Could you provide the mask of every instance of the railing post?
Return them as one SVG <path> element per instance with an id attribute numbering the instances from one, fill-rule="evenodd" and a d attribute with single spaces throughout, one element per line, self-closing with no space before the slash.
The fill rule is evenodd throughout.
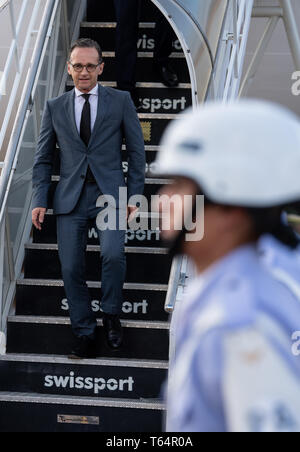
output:
<path id="1" fill-rule="evenodd" d="M 60 26 L 60 22 L 61 21 L 57 20 L 54 22 L 50 41 L 49 60 L 49 64 L 47 78 L 48 81 L 46 91 L 46 99 L 53 98 L 53 93 L 55 64 L 55 59 L 56 57 L 55 52 L 57 48 L 59 34 Z M 57 10 L 57 17 L 59 18 L 61 16 L 62 4 L 60 1 Z"/>
<path id="2" fill-rule="evenodd" d="M 283 18 L 286 30 L 287 35 L 289 42 L 294 62 L 296 70 L 300 70 L 300 42 L 299 29 L 298 29 L 292 5 L 290 0 L 280 0 L 281 5 L 283 10 Z"/>
<path id="3" fill-rule="evenodd" d="M 239 34 L 240 30 L 238 30 L 238 15 L 239 9 L 238 4 L 238 0 L 233 0 L 233 38 L 234 44 L 236 47 L 236 51 L 238 55 L 239 51 L 239 42 L 240 38 Z M 239 78 L 239 73 L 238 60 L 239 59 L 235 58 L 234 70 L 235 78 Z"/>
<path id="4" fill-rule="evenodd" d="M 4 259 L 5 239 L 5 225 L 4 220 L 0 225 L 0 316 L 1 314 L 0 321 L 0 332 L 2 329 L 2 315 L 4 308 Z"/>
<path id="5" fill-rule="evenodd" d="M 66 46 L 68 50 L 70 47 L 70 38 L 68 22 L 68 15 L 67 0 L 63 0 L 62 9 L 63 18 L 62 23 L 64 28 L 63 32 L 65 36 Z"/>
<path id="6" fill-rule="evenodd" d="M 14 11 L 13 3 L 11 1 L 9 4 L 9 8 L 10 16 L 11 26 L 13 37 L 15 41 L 15 48 L 14 50 L 17 67 L 17 72 L 21 72 L 20 62 L 19 55 L 19 46 L 18 48 L 19 42 L 18 35 L 16 27 Z M 25 7 L 26 9 L 26 4 Z"/>
<path id="7" fill-rule="evenodd" d="M 269 20 L 266 28 L 253 57 L 246 74 L 242 83 L 239 95 L 241 97 L 247 95 L 248 90 L 258 70 L 260 64 L 277 25 L 279 20 L 279 16 L 272 16 Z"/>

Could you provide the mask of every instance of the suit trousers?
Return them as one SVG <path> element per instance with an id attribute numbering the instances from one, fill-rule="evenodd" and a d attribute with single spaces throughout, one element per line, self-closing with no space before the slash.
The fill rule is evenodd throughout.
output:
<path id="1" fill-rule="evenodd" d="M 114 0 L 117 24 L 116 37 L 116 53 L 117 75 L 117 84 L 119 89 L 133 93 L 135 87 L 136 81 L 137 49 L 138 33 L 138 27 L 140 18 L 141 0 Z M 163 65 L 167 63 L 169 57 L 173 50 L 173 42 L 176 38 L 172 28 L 166 18 L 157 10 L 156 28 L 154 33 L 155 37 L 155 42 L 154 63 L 158 65 Z"/>
<path id="2" fill-rule="evenodd" d="M 116 36 L 116 55 L 117 77 L 117 83 L 118 89 L 131 92 L 134 90 L 136 79 L 137 51 L 138 31 L 140 14 L 141 0 L 114 0 L 117 23 Z"/>
<path id="3" fill-rule="evenodd" d="M 90 183 L 86 181 L 75 209 L 69 214 L 57 215 L 57 227 L 58 249 L 65 290 L 68 301 L 72 328 L 76 337 L 87 336 L 94 338 L 97 324 L 95 315 L 92 310 L 91 301 L 87 285 L 86 268 L 86 249 L 89 226 L 94 225 L 100 242 L 102 264 L 102 279 L 101 289 L 102 295 L 101 310 L 108 314 L 119 315 L 122 311 L 122 294 L 126 273 L 125 240 L 126 231 L 118 230 L 110 230 L 100 231 L 96 226 L 96 218 L 103 208 L 96 206 L 98 197 L 102 194 L 96 183 Z M 99 281 L 100 279 L 100 254 L 99 256 Z M 116 213 L 118 219 L 118 209 Z"/>

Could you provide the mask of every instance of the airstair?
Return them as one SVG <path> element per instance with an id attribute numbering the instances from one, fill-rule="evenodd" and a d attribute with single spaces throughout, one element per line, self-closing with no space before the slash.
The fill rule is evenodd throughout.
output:
<path id="1" fill-rule="evenodd" d="M 95 226 L 91 224 L 88 234 L 87 261 L 87 275 L 93 310 L 97 314 L 99 331 L 99 359 L 72 361 L 66 358 L 70 348 L 71 334 L 67 300 L 65 296 L 58 255 L 55 219 L 50 205 L 42 232 L 31 229 L 32 167 L 42 114 L 46 100 L 74 87 L 66 72 L 67 52 L 71 42 L 78 37 L 89 37 L 99 42 L 103 49 L 106 68 L 100 82 L 105 86 L 116 87 L 114 42 L 116 25 L 112 0 L 91 0 L 85 1 L 47 0 L 22 97 L 0 177 L 0 312 L 1 316 L 0 363 L 0 432 L 157 432 L 163 430 L 165 407 L 162 395 L 162 387 L 167 378 L 169 353 L 173 353 L 169 314 L 181 298 L 189 276 L 187 260 L 183 258 L 171 260 L 157 230 L 127 231 L 126 246 L 128 269 L 125 287 L 122 321 L 125 333 L 125 343 L 121 351 L 113 353 L 106 347 L 103 337 L 100 305 L 101 297 L 100 252 Z M 149 200 L 168 180 L 154 178 L 152 174 L 162 135 L 168 124 L 187 108 L 214 99 L 229 101 L 238 97 L 253 6 L 253 0 L 144 0 L 143 5 L 138 44 L 137 88 L 142 108 L 139 113 L 145 141 L 147 162 L 145 194 Z M 174 33 L 172 61 L 178 72 L 180 83 L 177 88 L 169 89 L 162 84 L 153 68 L 154 31 L 158 9 L 169 21 Z M 60 177 L 59 152 L 57 148 L 52 177 L 51 200 Z M 127 172 L 127 153 L 123 145 L 123 170 Z"/>

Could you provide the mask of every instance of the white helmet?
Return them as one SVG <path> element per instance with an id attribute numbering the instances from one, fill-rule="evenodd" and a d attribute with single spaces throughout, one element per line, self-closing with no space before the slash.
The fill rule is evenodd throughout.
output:
<path id="1" fill-rule="evenodd" d="M 262 101 L 245 100 L 230 104 L 210 103 L 184 115 L 169 126 L 162 142 L 162 148 L 156 163 L 157 174 L 168 176 L 185 176 L 195 181 L 211 201 L 221 204 L 248 207 L 266 208 L 291 203 L 300 199 L 300 125 L 299 118 L 291 112 L 278 105 Z"/>

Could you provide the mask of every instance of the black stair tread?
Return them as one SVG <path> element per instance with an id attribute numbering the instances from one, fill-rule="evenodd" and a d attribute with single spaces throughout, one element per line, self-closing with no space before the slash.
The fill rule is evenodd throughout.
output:
<path id="1" fill-rule="evenodd" d="M 112 0 L 103 1 L 95 0 L 89 0 L 87 4 L 87 21 L 94 20 L 99 20 L 112 21 L 116 20 L 116 16 L 115 12 L 114 3 Z M 161 14 L 156 6 L 149 0 L 143 0 L 142 4 L 140 17 L 141 21 L 153 21 L 157 20 L 157 16 Z"/>
<path id="2" fill-rule="evenodd" d="M 8 316 L 8 323 L 25 323 L 38 324 L 69 325 L 71 324 L 69 317 L 54 317 L 46 316 L 48 317 L 36 316 Z M 121 320 L 123 328 L 149 329 L 169 330 L 170 326 L 170 322 L 154 321 L 149 321 L 127 320 Z M 97 324 L 99 327 L 103 325 L 102 319 L 98 319 Z"/>
<path id="3" fill-rule="evenodd" d="M 72 346 L 72 332 L 70 319 L 65 317 L 54 317 L 16 316 L 8 318 L 7 329 L 7 352 L 20 354 L 57 355 L 67 356 Z M 122 347 L 119 351 L 114 351 L 109 348 L 105 339 L 103 324 L 100 319 L 97 323 L 97 335 L 96 344 L 98 352 L 98 356 L 104 358 L 123 358 L 137 360 L 168 360 L 169 354 L 169 332 L 170 324 L 166 322 L 140 321 L 122 321 L 124 332 L 124 342 Z"/>
<path id="4" fill-rule="evenodd" d="M 36 279 L 24 278 L 17 280 L 17 285 L 36 286 L 55 286 L 60 287 L 64 286 L 63 280 L 47 279 Z M 161 284 L 152 284 L 130 283 L 124 283 L 124 290 L 135 290 L 163 291 L 167 291 L 169 286 Z M 101 282 L 91 281 L 87 281 L 88 287 L 93 288 L 101 288 Z"/>
<path id="5" fill-rule="evenodd" d="M 101 398 L 102 397 L 94 398 L 83 396 L 79 397 L 73 396 L 42 395 L 34 393 L 0 392 L 0 402 L 30 403 L 52 404 L 65 405 L 78 405 L 83 407 L 85 406 L 112 407 L 149 410 L 165 410 L 165 404 L 157 399 L 147 399 L 143 400 L 125 399 Z"/>
<path id="6" fill-rule="evenodd" d="M 137 54 L 138 58 L 148 58 L 153 59 L 154 55 L 154 52 L 148 51 L 138 51 Z M 182 59 L 185 61 L 187 61 L 183 52 L 174 52 L 168 57 L 171 59 Z M 113 51 L 104 51 L 103 54 L 103 58 L 115 58 L 115 52 Z"/>
<path id="7" fill-rule="evenodd" d="M 148 185 L 167 185 L 172 183 L 172 181 L 171 179 L 147 178 L 146 177 L 145 184 Z M 54 175 L 52 175 L 51 178 L 52 182 L 56 182 L 60 181 L 60 176 Z"/>
<path id="8" fill-rule="evenodd" d="M 117 23 L 116 20 L 106 21 L 100 20 L 102 21 L 85 21 L 80 24 L 80 36 L 83 38 L 89 38 L 98 41 L 104 51 L 115 50 L 116 34 Z M 146 19 L 146 21 L 139 22 L 138 32 L 137 47 L 137 51 L 153 51 L 157 45 L 156 20 L 151 21 Z M 180 41 L 175 32 L 173 32 L 171 37 L 173 49 L 174 52 L 182 52 Z"/>
<path id="9" fill-rule="evenodd" d="M 179 83 L 179 85 L 175 87 L 171 88 L 170 88 L 166 86 L 162 83 L 156 82 L 137 82 L 136 84 L 136 88 L 145 88 L 149 89 L 154 88 L 169 90 L 190 90 L 192 86 L 191 83 Z M 100 84 L 106 87 L 111 87 L 115 88 L 117 86 L 116 82 L 104 81 Z M 68 84 L 70 86 L 74 86 L 73 82 L 69 81 Z"/>
<path id="10" fill-rule="evenodd" d="M 60 356 L 52 354 L 48 356 L 41 354 L 35 356 L 17 353 L 0 359 L 0 385 L 2 392 L 30 393 L 49 394 L 61 396 L 79 396 L 110 398 L 126 400 L 131 399 L 138 400 L 161 399 L 161 388 L 166 380 L 168 371 L 168 361 L 138 361 L 134 358 L 117 360 L 116 357 L 84 360 L 71 360 L 65 355 Z"/>
<path id="11" fill-rule="evenodd" d="M 55 317 L 68 316 L 69 310 L 68 300 L 65 291 L 63 280 L 34 280 L 25 280 L 17 282 L 16 291 L 16 308 L 15 315 L 32 316 L 39 316 L 43 317 L 48 316 Z M 124 284 L 122 310 L 121 318 L 125 320 L 141 320 L 164 321 L 168 320 L 168 314 L 164 309 L 168 287 L 165 285 L 157 285 L 151 284 L 149 288 L 146 284 Z M 101 290 L 102 284 L 98 281 L 94 283 L 90 281 L 88 284 L 92 310 L 97 318 L 104 317 L 101 308 L 102 293 Z"/>
<path id="12" fill-rule="evenodd" d="M 161 82 L 161 76 L 154 67 L 153 62 L 153 52 L 147 52 L 138 52 L 136 78 L 137 82 L 147 82 L 151 83 L 156 82 Z M 191 83 L 191 78 L 187 62 L 183 53 L 176 53 L 171 54 L 170 62 L 177 72 L 180 83 Z M 117 72 L 115 54 L 114 52 L 104 52 L 105 57 L 106 67 L 103 73 L 99 79 L 99 81 L 106 81 L 110 82 L 116 80 L 116 74 Z"/>
<path id="13" fill-rule="evenodd" d="M 117 367 L 131 368 L 154 369 L 168 369 L 169 365 L 168 361 L 160 360 L 139 360 L 119 358 L 118 360 L 111 358 L 98 358 L 92 359 L 70 360 L 67 356 L 59 355 L 49 355 L 27 354 L 9 353 L 5 355 L 0 355 L 0 362 L 15 362 L 38 363 L 61 364 L 73 364 L 85 366 L 94 366 Z"/>
<path id="14" fill-rule="evenodd" d="M 181 83 L 177 86 L 172 88 L 170 88 L 159 82 L 142 82 L 142 81 L 136 83 L 136 88 L 145 88 L 149 89 L 153 88 L 169 90 L 190 90 L 191 88 L 191 84 L 189 83 Z M 102 86 L 107 87 L 116 88 L 118 84 L 114 81 L 103 81 L 99 80 L 101 81 L 99 82 Z M 74 87 L 74 82 L 69 78 L 67 82 L 67 86 L 70 87 Z"/>
<path id="15" fill-rule="evenodd" d="M 164 248 L 142 247 L 125 247 L 125 252 L 128 254 L 160 254 L 167 255 L 168 253 L 168 249 Z M 29 243 L 25 245 L 25 249 L 42 250 L 58 251 L 58 245 L 56 244 L 43 244 Z M 87 252 L 100 252 L 101 250 L 100 246 L 96 245 L 87 245 Z"/>
<path id="16" fill-rule="evenodd" d="M 118 22 L 114 21 L 109 21 L 105 22 L 101 21 L 94 21 L 96 22 L 90 21 L 84 21 L 80 24 L 82 28 L 116 28 Z M 155 22 L 139 22 L 139 28 L 155 28 L 156 24 Z"/>
<path id="17" fill-rule="evenodd" d="M 152 152 L 150 151 L 157 152 L 160 150 L 161 146 L 157 145 L 145 145 L 145 150 L 148 152 Z M 25 149 L 26 148 L 30 148 L 35 147 L 36 144 L 33 142 L 27 141 L 25 146 L 24 144 Z M 122 150 L 125 151 L 126 151 L 126 144 L 122 145 Z M 59 146 L 57 142 L 56 147 L 58 150 L 59 148 Z"/>
<path id="18" fill-rule="evenodd" d="M 155 283 L 160 284 L 168 284 L 170 275 L 170 271 L 172 260 L 168 252 L 167 248 L 155 248 L 130 247 L 125 248 L 127 261 L 126 283 L 136 283 L 151 284 Z M 29 244 L 25 246 L 24 277 L 32 279 L 62 279 L 61 264 L 59 260 L 58 244 Z M 101 258 L 101 250 L 99 245 L 89 245 L 85 254 L 87 266 L 86 269 L 86 280 L 91 281 L 101 281 L 102 268 L 100 264 Z"/>
<path id="19" fill-rule="evenodd" d="M 138 116 L 139 118 L 144 120 L 145 119 L 153 120 L 158 119 L 167 120 L 171 120 L 178 119 L 178 114 L 173 114 L 155 113 L 139 113 Z"/>

